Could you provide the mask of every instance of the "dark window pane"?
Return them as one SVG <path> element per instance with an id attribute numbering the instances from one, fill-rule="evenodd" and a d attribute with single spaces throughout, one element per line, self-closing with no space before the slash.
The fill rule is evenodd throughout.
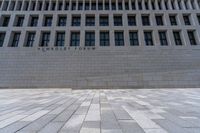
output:
<path id="1" fill-rule="evenodd" d="M 71 32 L 71 39 L 70 46 L 79 46 L 80 44 L 80 32 Z"/>
<path id="2" fill-rule="evenodd" d="M 115 46 L 124 46 L 124 37 L 123 32 L 115 32 Z"/>
<path id="3" fill-rule="evenodd" d="M 146 45 L 149 46 L 153 46 L 154 44 L 153 43 L 152 32 L 144 32 L 144 36 Z"/>
<path id="4" fill-rule="evenodd" d="M 109 36 L 109 32 L 100 32 L 100 46 L 109 46 L 110 44 Z"/>
<path id="5" fill-rule="evenodd" d="M 164 31 L 160 31 L 159 33 L 159 37 L 161 45 L 164 46 L 168 45 L 166 34 L 166 32 Z"/>
<path id="6" fill-rule="evenodd" d="M 138 37 L 138 33 L 136 32 L 129 32 L 130 41 L 130 45 L 133 46 L 138 46 L 139 44 Z"/>

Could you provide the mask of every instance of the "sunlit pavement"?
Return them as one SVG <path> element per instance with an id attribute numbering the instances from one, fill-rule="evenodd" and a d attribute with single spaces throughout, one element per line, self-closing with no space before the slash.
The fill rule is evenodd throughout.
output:
<path id="1" fill-rule="evenodd" d="M 15 132 L 20 133 L 58 133 L 101 133 L 164 133 L 200 133 L 200 89 L 191 89 L 140 89 L 114 90 L 80 90 L 58 89 L 0 89 L 0 133 L 11 133 Z"/>

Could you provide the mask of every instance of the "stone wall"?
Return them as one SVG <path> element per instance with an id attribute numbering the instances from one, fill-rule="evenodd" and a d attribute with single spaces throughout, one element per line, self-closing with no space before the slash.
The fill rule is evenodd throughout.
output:
<path id="1" fill-rule="evenodd" d="M 199 46 L 179 46 L 173 47 L 145 46 L 133 47 L 98 47 L 94 50 L 81 50 L 73 48 L 65 50 L 51 50 L 45 51 L 34 48 L 9 48 L 7 47 L 0 49 L 0 88 L 33 87 L 57 87 L 64 88 L 62 87 L 83 88 L 159 88 L 166 87 L 164 88 L 185 87 L 200 87 L 200 50 Z"/>

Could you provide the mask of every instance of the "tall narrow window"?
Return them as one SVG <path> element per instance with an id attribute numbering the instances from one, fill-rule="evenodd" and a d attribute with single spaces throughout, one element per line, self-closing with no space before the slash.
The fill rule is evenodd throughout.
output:
<path id="1" fill-rule="evenodd" d="M 91 4 L 91 10 L 96 10 L 96 3 L 95 2 Z"/>
<path id="2" fill-rule="evenodd" d="M 191 45 L 197 45 L 196 39 L 195 38 L 194 31 L 188 31 L 188 33 L 187 31 L 190 42 Z"/>
<path id="3" fill-rule="evenodd" d="M 149 16 L 142 16 L 142 24 L 145 26 L 149 26 L 150 24 Z"/>
<path id="4" fill-rule="evenodd" d="M 167 38 L 166 35 L 166 31 L 159 31 L 159 37 L 161 46 L 167 46 L 168 44 Z"/>
<path id="5" fill-rule="evenodd" d="M 104 3 L 100 2 L 98 4 L 98 10 L 103 10 L 103 4 Z"/>
<path id="6" fill-rule="evenodd" d="M 85 10 L 89 10 L 90 9 L 90 5 L 89 2 L 86 2 L 85 5 Z"/>
<path id="7" fill-rule="evenodd" d="M 32 47 L 34 43 L 35 37 L 35 32 L 28 32 L 27 39 L 27 41 L 25 45 L 23 46 L 28 47 Z"/>
<path id="8" fill-rule="evenodd" d="M 24 17 L 21 16 L 17 17 L 17 19 L 16 26 L 20 27 L 23 26 Z"/>
<path id="9" fill-rule="evenodd" d="M 197 15 L 197 17 L 199 25 L 200 25 L 200 15 Z"/>
<path id="10" fill-rule="evenodd" d="M 95 26 L 95 16 L 86 16 L 86 24 L 84 25 L 89 26 Z"/>
<path id="11" fill-rule="evenodd" d="M 56 37 L 56 41 L 55 46 L 64 46 L 65 42 L 65 33 L 63 32 L 57 32 Z"/>
<path id="12" fill-rule="evenodd" d="M 128 25 L 131 26 L 136 26 L 136 17 L 134 16 L 128 15 Z"/>
<path id="13" fill-rule="evenodd" d="M 5 37 L 5 33 L 0 33 L 0 47 L 2 47 L 4 42 Z"/>
<path id="14" fill-rule="evenodd" d="M 116 10 L 116 3 L 114 1 L 112 4 L 112 10 Z"/>
<path id="15" fill-rule="evenodd" d="M 169 15 L 171 25 L 177 25 L 176 16 L 175 15 L 171 15 L 170 17 Z"/>
<path id="16" fill-rule="evenodd" d="M 33 27 L 37 26 L 38 21 L 38 17 L 36 16 L 31 16 L 30 26 Z"/>
<path id="17" fill-rule="evenodd" d="M 122 3 L 123 2 L 118 2 L 118 10 L 123 10 Z"/>
<path id="18" fill-rule="evenodd" d="M 69 2 L 65 2 L 65 10 L 69 10 Z"/>
<path id="19" fill-rule="evenodd" d="M 73 16 L 72 19 L 72 26 L 80 26 L 81 22 L 81 17 L 79 16 Z"/>
<path id="20" fill-rule="evenodd" d="M 124 46 L 124 36 L 123 32 L 119 31 L 116 31 L 115 34 L 115 46 Z"/>
<path id="21" fill-rule="evenodd" d="M 152 32 L 150 31 L 151 32 L 147 31 L 149 32 L 144 32 L 144 34 L 145 42 L 146 46 L 153 46 L 154 45 L 153 42 Z"/>
<path id="22" fill-rule="evenodd" d="M 129 3 L 127 2 L 125 2 L 125 9 L 128 10 L 129 10 Z"/>
<path id="23" fill-rule="evenodd" d="M 83 4 L 84 3 L 80 2 L 78 4 L 78 10 L 83 10 Z"/>
<path id="24" fill-rule="evenodd" d="M 63 16 L 59 16 L 58 21 L 58 26 L 66 26 L 66 23 L 67 17 Z"/>
<path id="25" fill-rule="evenodd" d="M 109 46 L 110 45 L 109 32 L 107 31 L 103 31 L 101 32 L 100 33 L 100 46 Z"/>
<path id="26" fill-rule="evenodd" d="M 52 24 L 52 17 L 48 16 L 46 16 L 44 22 L 45 20 L 44 25 L 45 26 L 51 26 Z"/>
<path id="27" fill-rule="evenodd" d="M 39 46 L 43 47 L 47 47 L 49 45 L 50 37 L 50 32 L 43 32 L 42 35 L 41 45 Z"/>
<path id="28" fill-rule="evenodd" d="M 109 10 L 110 9 L 109 6 L 109 2 L 105 2 L 105 10 Z"/>
<path id="29" fill-rule="evenodd" d="M 132 8 L 132 10 L 135 10 L 136 8 L 135 1 L 133 0 L 131 4 Z"/>
<path id="30" fill-rule="evenodd" d="M 191 25 L 189 17 L 189 15 L 184 15 L 183 17 L 185 25 Z"/>
<path id="31" fill-rule="evenodd" d="M 73 2 L 72 1 L 71 10 L 76 10 L 76 4 L 77 3 Z"/>
<path id="32" fill-rule="evenodd" d="M 95 46 L 95 32 L 88 31 L 90 32 L 86 31 L 85 36 L 85 46 Z"/>
<path id="33" fill-rule="evenodd" d="M 138 37 L 138 33 L 135 31 L 131 31 L 130 33 L 129 31 L 130 42 L 130 46 L 138 46 L 139 44 Z"/>
<path id="34" fill-rule="evenodd" d="M 157 16 L 156 17 L 156 22 L 158 26 L 162 26 L 163 24 L 163 20 L 161 15 Z"/>
<path id="35" fill-rule="evenodd" d="M 19 40 L 20 38 L 20 34 L 22 33 L 17 33 L 17 32 L 13 34 L 13 39 L 11 44 L 10 47 L 18 47 Z"/>
<path id="36" fill-rule="evenodd" d="M 3 21 L 2 25 L 3 27 L 7 27 L 9 23 L 10 17 L 9 16 L 5 16 L 3 17 Z"/>
<path id="37" fill-rule="evenodd" d="M 138 1 L 138 6 L 139 10 L 142 10 L 142 2 L 140 1 Z"/>
<path id="38" fill-rule="evenodd" d="M 79 46 L 80 44 L 80 32 L 71 32 L 71 35 L 70 46 Z"/>
<path id="39" fill-rule="evenodd" d="M 100 16 L 100 26 L 108 26 L 109 24 L 109 19 L 107 15 L 105 16 Z"/>
<path id="40" fill-rule="evenodd" d="M 114 26 L 122 26 L 123 25 L 122 22 L 122 16 L 114 16 Z"/>
<path id="41" fill-rule="evenodd" d="M 175 44 L 176 45 L 183 45 L 181 39 L 180 32 L 178 31 L 174 31 L 173 33 Z"/>

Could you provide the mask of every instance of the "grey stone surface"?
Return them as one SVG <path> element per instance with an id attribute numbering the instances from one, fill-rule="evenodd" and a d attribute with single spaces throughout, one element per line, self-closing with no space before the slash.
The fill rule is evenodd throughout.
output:
<path id="1" fill-rule="evenodd" d="M 128 89 L 120 90 L 122 89 L 104 90 L 71 90 L 67 91 L 64 89 L 0 89 L 0 133 L 15 133 L 13 132 L 22 133 L 200 133 L 200 89 L 194 89 L 188 88 L 186 89 L 138 89 L 132 90 Z"/>

